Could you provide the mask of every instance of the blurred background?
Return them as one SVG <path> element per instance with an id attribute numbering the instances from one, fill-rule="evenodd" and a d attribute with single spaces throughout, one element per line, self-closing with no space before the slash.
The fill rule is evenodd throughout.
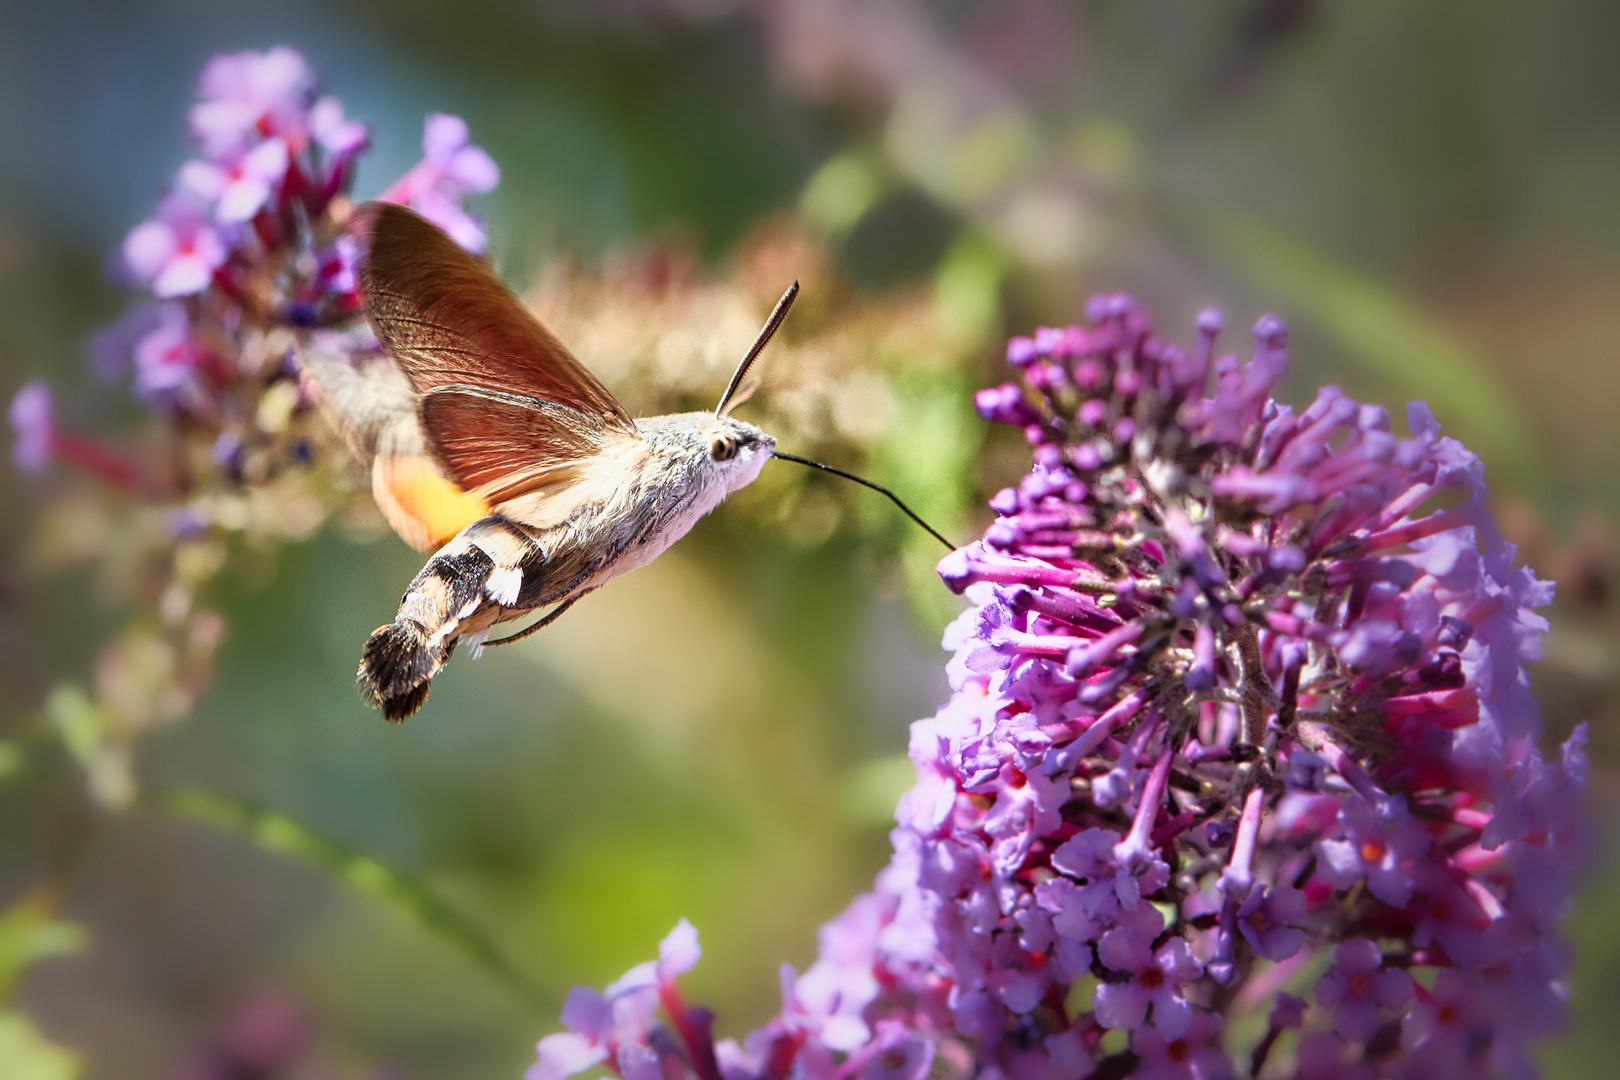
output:
<path id="1" fill-rule="evenodd" d="M 1171 337 L 1187 341 L 1199 306 L 1223 307 L 1232 348 L 1265 310 L 1290 323 L 1294 402 L 1325 381 L 1394 408 L 1420 397 L 1485 460 L 1499 518 L 1529 564 L 1561 584 L 1536 682 L 1550 741 L 1592 722 L 1594 855 L 1570 929 L 1576 948 L 1571 1034 L 1542 1055 L 1549 1076 L 1608 1076 L 1620 982 L 1620 696 L 1616 594 L 1620 448 L 1620 7 L 1596 0 L 1458 5 L 1291 0 L 945 3 L 844 0 L 289 0 L 272 6 L 219 0 L 0 1 L 0 393 L 48 376 L 66 424 L 138 446 L 146 409 L 97 373 L 86 342 L 130 303 L 106 268 L 186 154 L 184 120 L 201 66 L 212 53 L 291 44 L 373 134 L 354 192 L 372 196 L 418 158 L 424 113 L 456 112 L 503 169 L 499 188 L 480 202 L 495 264 L 636 413 L 708 404 L 779 291 L 797 277 L 806 291 L 741 415 L 771 427 L 789 448 L 887 481 L 953 538 L 983 528 L 983 498 L 1028 466 L 1022 448 L 985 437 L 969 392 L 999 378 L 1004 336 L 1077 319 L 1090 292 L 1132 290 Z M 422 561 L 378 524 L 355 471 L 336 459 L 317 494 L 264 510 L 276 527 L 245 525 L 200 578 L 221 637 L 208 662 L 152 682 L 138 628 L 159 606 L 127 550 L 147 517 L 59 466 L 39 477 L 0 474 L 0 1077 L 245 1077 L 228 1060 L 277 1062 L 274 1077 L 517 1077 L 571 984 L 602 984 L 646 957 L 680 916 L 699 927 L 706 957 L 684 985 L 738 1036 L 777 1010 L 777 964 L 812 960 L 816 931 L 886 862 L 888 816 L 910 777 L 905 730 L 946 696 L 939 632 L 956 607 L 930 573 L 938 550 L 878 498 L 773 466 L 660 560 L 591 597 L 554 630 L 446 670 L 423 714 L 390 728 L 351 689 L 358 649 Z M 134 773 L 118 798 L 86 787 L 108 737 L 95 718 L 121 697 L 162 702 L 116 738 Z"/>

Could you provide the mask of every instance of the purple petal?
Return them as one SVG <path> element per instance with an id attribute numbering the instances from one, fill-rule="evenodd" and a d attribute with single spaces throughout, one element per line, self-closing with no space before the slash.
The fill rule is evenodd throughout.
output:
<path id="1" fill-rule="evenodd" d="M 177 188 L 194 194 L 208 202 L 218 199 L 226 187 L 229 179 L 226 171 L 215 164 L 199 160 L 191 160 L 182 164 L 177 174 L 176 183 Z"/>
<path id="2" fill-rule="evenodd" d="M 561 1022 L 572 1032 L 592 1040 L 600 1040 L 606 1032 L 611 1016 L 610 1006 L 600 993 L 588 987 L 576 986 L 569 991 L 561 1012 Z"/>
<path id="3" fill-rule="evenodd" d="M 158 297 L 167 299 L 195 294 L 206 289 L 212 280 L 214 266 L 195 256 L 183 256 L 171 260 L 162 270 L 152 283 L 153 293 Z"/>
<path id="4" fill-rule="evenodd" d="M 1070 1027 L 1064 1031 L 1048 1036 L 1044 1041 L 1049 1067 L 1049 1074 L 1052 1080 L 1079 1080 L 1092 1074 L 1096 1069 L 1095 1061 L 1086 1050 L 1078 1027 Z"/>
<path id="5" fill-rule="evenodd" d="M 9 406 L 9 420 L 18 437 L 12 449 L 13 461 L 18 467 L 27 471 L 39 471 L 49 462 L 53 428 L 53 398 L 48 384 L 42 380 L 32 380 L 19 389 Z"/>
<path id="6" fill-rule="evenodd" d="M 446 232 L 458 245 L 475 254 L 482 251 L 486 240 L 482 227 L 453 200 L 434 190 L 429 190 L 422 193 L 411 205 L 425 218 Z"/>
<path id="7" fill-rule="evenodd" d="M 1318 871 L 1319 875 L 1330 884 L 1339 889 L 1349 888 L 1364 876 L 1366 865 L 1361 858 L 1356 844 L 1347 840 L 1325 840 L 1318 845 L 1321 861 Z"/>
<path id="8" fill-rule="evenodd" d="M 660 982 L 668 982 L 692 969 L 702 956 L 696 929 L 683 917 L 676 926 L 661 942 L 659 948 L 658 975 Z"/>
<path id="9" fill-rule="evenodd" d="M 177 243 L 174 229 L 162 221 L 152 220 L 140 224 L 128 234 L 124 242 L 122 252 L 126 264 L 139 279 L 149 282 L 159 274 L 173 256 Z"/>
<path id="10" fill-rule="evenodd" d="M 1270 1023 L 1274 1028 L 1301 1028 L 1304 1023 L 1306 1003 L 1303 999 L 1284 992 L 1279 992 L 1276 997 Z"/>
<path id="11" fill-rule="evenodd" d="M 445 170 L 447 176 L 468 193 L 484 194 L 492 190 L 499 184 L 500 171 L 493 159 L 485 150 L 477 146 L 467 146 L 454 154 Z"/>
<path id="12" fill-rule="evenodd" d="M 641 990 L 656 988 L 658 969 L 656 962 L 646 961 L 633 967 L 617 980 L 604 989 L 604 995 L 609 1001 Z"/>
<path id="13" fill-rule="evenodd" d="M 262 178 L 266 180 L 279 183 L 284 177 L 287 171 L 290 159 L 288 144 L 282 138 L 271 138 L 258 145 L 243 158 L 240 168 L 244 174 Z"/>
<path id="14" fill-rule="evenodd" d="M 365 125 L 357 121 L 346 119 L 342 105 L 335 97 L 327 96 L 317 101 L 310 111 L 309 120 L 310 132 L 326 151 L 340 158 L 349 157 L 364 147 L 369 139 L 369 132 Z"/>
<path id="15" fill-rule="evenodd" d="M 1193 957 L 1186 941 L 1180 938 L 1173 938 L 1156 953 L 1152 961 L 1164 975 L 1167 982 L 1173 985 L 1178 985 L 1199 978 L 1203 972 L 1203 965 Z"/>
<path id="16" fill-rule="evenodd" d="M 450 114 L 430 113 L 425 120 L 423 142 L 424 158 L 444 168 L 457 151 L 468 145 L 469 139 L 468 124 L 461 118 Z"/>
<path id="17" fill-rule="evenodd" d="M 619 1048 L 617 1058 L 618 1069 L 623 1080 L 663 1080 L 663 1074 L 658 1055 L 648 1046 L 638 1043 L 624 1043 Z"/>
<path id="18" fill-rule="evenodd" d="M 1354 973 L 1369 973 L 1377 970 L 1382 966 L 1383 956 L 1381 949 L 1375 942 L 1365 938 L 1356 938 L 1339 945 L 1334 953 L 1337 966 L 1344 971 Z"/>
<path id="19" fill-rule="evenodd" d="M 1367 877 L 1369 891 L 1378 899 L 1393 907 L 1403 907 L 1410 902 L 1413 889 L 1413 883 L 1410 873 L 1397 869 L 1381 869 L 1373 869 Z"/>
<path id="20" fill-rule="evenodd" d="M 1026 1014 L 1033 1010 L 1041 1001 L 1046 988 L 1047 980 L 1044 974 L 1031 972 L 1017 974 L 1000 990 L 1000 997 L 1004 1005 L 1015 1014 Z"/>
<path id="21" fill-rule="evenodd" d="M 1356 999 L 1345 1001 L 1339 1004 L 1334 1011 L 1333 1024 L 1335 1031 L 1348 1040 L 1355 1042 L 1362 1042 L 1369 1038 L 1377 1031 L 1379 1024 L 1379 1011 L 1376 1005 L 1366 1001 Z"/>
<path id="22" fill-rule="evenodd" d="M 1167 988 L 1161 988 L 1152 994 L 1151 998 L 1153 1006 L 1153 1025 L 1167 1040 L 1174 1041 L 1182 1036 L 1187 1031 L 1192 1015 L 1192 1008 L 1180 995 Z"/>
<path id="23" fill-rule="evenodd" d="M 1240 929 L 1257 954 L 1268 960 L 1279 962 L 1293 956 L 1304 945 L 1304 933 L 1297 929 L 1286 927 L 1272 929 L 1262 933 L 1257 933 L 1249 923 L 1240 923 Z"/>
<path id="24" fill-rule="evenodd" d="M 606 1049 L 577 1035 L 559 1032 L 541 1039 L 537 1047 L 539 1061 L 525 1073 L 525 1080 L 561 1080 L 596 1065 L 607 1058 Z"/>
<path id="25" fill-rule="evenodd" d="M 1120 971 L 1139 972 L 1151 965 L 1154 959 L 1147 940 L 1139 932 L 1127 927 L 1118 927 L 1105 934 L 1097 946 L 1099 960 L 1111 970 Z"/>
<path id="26" fill-rule="evenodd" d="M 1411 977 L 1405 972 L 1397 969 L 1383 971 L 1376 977 L 1372 995 L 1383 1008 L 1399 1011 L 1411 1000 L 1413 993 Z"/>
<path id="27" fill-rule="evenodd" d="M 251 176 L 244 176 L 231 183 L 222 194 L 216 210 L 216 219 L 223 224 L 233 224 L 248 221 L 265 205 L 271 195 L 271 185 L 263 179 Z"/>
<path id="28" fill-rule="evenodd" d="M 1133 981 L 1121 984 L 1105 983 L 1098 986 L 1094 996 L 1093 1006 L 1097 1022 L 1105 1028 L 1131 1030 L 1141 1026 L 1145 1018 L 1149 1000 L 1149 992 Z"/>
<path id="29" fill-rule="evenodd" d="M 828 1018 L 822 1025 L 820 1030 L 821 1042 L 830 1050 L 841 1052 L 851 1052 L 863 1046 L 871 1037 L 870 1028 L 857 1016 L 838 1015 Z"/>

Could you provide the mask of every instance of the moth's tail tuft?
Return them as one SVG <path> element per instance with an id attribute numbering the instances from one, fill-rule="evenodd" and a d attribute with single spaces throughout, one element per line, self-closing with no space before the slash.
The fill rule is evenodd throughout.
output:
<path id="1" fill-rule="evenodd" d="M 376 629 L 367 640 L 357 675 L 357 682 L 362 695 L 371 706 L 382 710 L 387 720 L 394 722 L 402 721 L 419 710 L 427 698 L 431 680 L 444 662 L 443 650 L 431 647 L 422 631 L 413 621 L 402 619 Z"/>
<path id="2" fill-rule="evenodd" d="M 395 723 L 401 722 L 418 712 L 428 698 L 431 685 L 431 679 L 425 679 L 414 689 L 399 696 L 382 700 L 380 706 L 386 720 Z"/>

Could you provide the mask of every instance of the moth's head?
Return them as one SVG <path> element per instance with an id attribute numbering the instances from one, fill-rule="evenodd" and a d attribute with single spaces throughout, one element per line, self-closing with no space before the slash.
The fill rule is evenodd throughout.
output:
<path id="1" fill-rule="evenodd" d="M 655 451 L 680 460 L 694 473 L 719 479 L 727 492 L 736 491 L 753 481 L 774 451 L 775 439 L 757 427 L 733 417 L 709 413 L 688 413 L 637 420 L 638 425 Z"/>

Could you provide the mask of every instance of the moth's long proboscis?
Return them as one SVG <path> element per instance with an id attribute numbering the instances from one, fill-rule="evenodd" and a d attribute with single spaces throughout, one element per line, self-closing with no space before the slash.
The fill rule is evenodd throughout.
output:
<path id="1" fill-rule="evenodd" d="M 716 410 L 716 416 L 726 415 L 728 406 L 751 366 L 782 324 L 799 291 L 800 285 L 796 280 L 783 294 L 753 344 L 736 370 Z"/>
<path id="2" fill-rule="evenodd" d="M 891 500 L 909 517 L 922 528 L 952 551 L 956 550 L 956 546 L 914 512 L 892 491 L 880 485 L 851 473 L 822 463 L 774 450 L 772 457 L 797 463 L 840 476 L 879 492 Z"/>

